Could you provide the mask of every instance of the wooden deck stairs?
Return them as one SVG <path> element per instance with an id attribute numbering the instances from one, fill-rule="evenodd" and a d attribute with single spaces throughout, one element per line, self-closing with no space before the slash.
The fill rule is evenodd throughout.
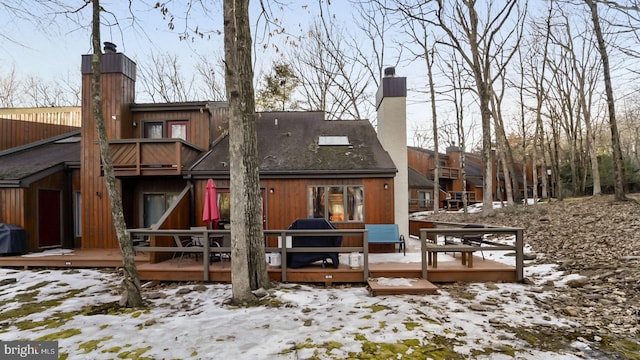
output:
<path id="1" fill-rule="evenodd" d="M 438 287 L 429 281 L 424 279 L 416 278 L 372 278 L 367 281 L 373 296 L 386 295 L 403 295 L 407 294 L 414 295 L 433 295 L 438 294 Z"/>

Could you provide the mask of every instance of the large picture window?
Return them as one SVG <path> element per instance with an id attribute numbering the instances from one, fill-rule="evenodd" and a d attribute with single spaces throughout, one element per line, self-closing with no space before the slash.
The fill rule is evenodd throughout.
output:
<path id="1" fill-rule="evenodd" d="M 325 218 L 330 221 L 337 222 L 364 222 L 364 192 L 362 186 L 313 186 L 308 188 L 308 217 L 321 218 Z"/>

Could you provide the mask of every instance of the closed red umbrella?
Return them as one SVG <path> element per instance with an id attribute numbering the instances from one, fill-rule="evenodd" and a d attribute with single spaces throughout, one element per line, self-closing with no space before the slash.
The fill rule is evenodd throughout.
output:
<path id="1" fill-rule="evenodd" d="M 220 219 L 220 214 L 217 201 L 217 191 L 216 186 L 213 180 L 209 179 L 207 182 L 204 205 L 203 210 L 203 215 L 202 220 L 205 222 L 209 222 L 214 223 Z"/>

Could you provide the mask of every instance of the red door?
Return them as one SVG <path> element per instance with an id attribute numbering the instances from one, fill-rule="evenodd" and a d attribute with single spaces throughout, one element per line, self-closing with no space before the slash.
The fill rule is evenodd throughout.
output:
<path id="1" fill-rule="evenodd" d="M 61 246 L 61 220 L 62 216 L 61 211 L 61 191 L 57 190 L 41 190 L 38 191 L 38 247 L 46 247 Z"/>

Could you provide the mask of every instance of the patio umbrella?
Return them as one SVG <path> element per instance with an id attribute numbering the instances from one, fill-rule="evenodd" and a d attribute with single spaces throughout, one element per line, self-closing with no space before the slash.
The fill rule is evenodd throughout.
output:
<path id="1" fill-rule="evenodd" d="M 213 180 L 209 179 L 207 182 L 204 205 L 203 210 L 203 215 L 202 220 L 205 222 L 212 223 L 212 228 L 214 228 L 215 222 L 220 219 L 220 214 L 217 201 L 217 191 L 216 186 Z"/>

